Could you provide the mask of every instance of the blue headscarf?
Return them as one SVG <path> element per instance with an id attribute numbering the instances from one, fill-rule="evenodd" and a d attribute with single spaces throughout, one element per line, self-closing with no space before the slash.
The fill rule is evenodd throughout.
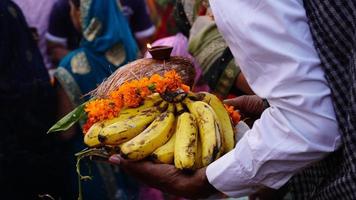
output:
<path id="1" fill-rule="evenodd" d="M 103 80 L 109 76 L 119 67 L 137 58 L 138 49 L 127 22 L 120 10 L 120 6 L 116 0 L 81 0 L 80 3 L 82 22 L 83 37 L 80 47 L 66 56 L 61 62 L 54 75 L 66 92 L 72 103 L 76 106 L 89 99 L 89 95 L 83 98 L 81 97 L 97 87 Z M 132 183 L 123 173 L 113 173 L 110 167 L 97 163 L 92 166 L 92 174 L 94 177 L 94 181 L 83 182 L 84 195 L 85 199 L 100 199 L 104 200 L 118 193 L 120 199 L 137 199 L 138 189 L 136 183 Z M 78 133 L 73 140 L 72 148 L 73 154 L 80 151 L 84 148 L 82 136 Z M 72 178 L 76 178 L 74 157 L 70 156 L 73 172 Z M 76 179 L 69 181 L 73 184 Z M 75 191 L 76 185 L 72 185 Z M 119 191 L 113 191 L 117 187 Z"/>
<path id="2" fill-rule="evenodd" d="M 138 48 L 125 17 L 120 10 L 120 6 L 116 0 L 81 0 L 80 8 L 81 12 L 83 36 L 81 43 L 80 48 L 72 52 L 62 60 L 55 74 L 56 77 L 67 92 L 72 101 L 77 104 L 82 101 L 79 97 L 87 93 L 96 88 L 99 84 L 119 67 L 137 58 Z"/>
<path id="3" fill-rule="evenodd" d="M 109 49 L 113 47 L 114 45 L 119 43 L 123 45 L 125 49 L 126 54 L 126 58 L 125 62 L 130 61 L 136 58 L 138 49 L 128 24 L 127 20 L 120 10 L 119 5 L 117 0 L 81 0 L 82 27 L 84 36 L 81 46 L 87 51 L 91 53 L 103 54 Z M 102 28 L 97 28 L 99 26 Z"/>

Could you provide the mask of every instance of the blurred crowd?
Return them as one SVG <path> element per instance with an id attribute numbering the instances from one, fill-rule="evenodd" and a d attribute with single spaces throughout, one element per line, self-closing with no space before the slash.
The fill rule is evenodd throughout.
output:
<path id="1" fill-rule="evenodd" d="M 94 89 L 117 69 L 131 61 L 149 56 L 146 52 L 146 44 L 174 46 L 172 55 L 188 57 L 193 61 L 196 72 L 194 91 L 211 91 L 224 99 L 245 94 L 253 94 L 235 62 L 231 52 L 218 30 L 207 1 L 177 0 L 0 0 L 0 103 L 0 124 L 2 128 L 0 143 L 0 191 L 3 199 L 46 199 L 48 194 L 55 199 L 76 199 L 78 192 L 78 180 L 76 175 L 74 154 L 84 148 L 80 125 L 60 135 L 46 135 L 47 130 L 56 121 L 89 98 L 86 94 Z M 92 181 L 82 183 L 84 199 L 179 199 L 143 185 L 127 176 L 117 168 L 106 163 L 97 162 L 91 166 Z M 251 117 L 257 116 L 261 111 L 256 111 Z"/>

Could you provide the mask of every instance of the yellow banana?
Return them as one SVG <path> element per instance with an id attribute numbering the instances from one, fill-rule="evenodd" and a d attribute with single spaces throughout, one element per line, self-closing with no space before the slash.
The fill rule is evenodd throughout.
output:
<path id="1" fill-rule="evenodd" d="M 235 130 L 232 125 L 231 119 L 229 115 L 222 102 L 214 95 L 210 93 L 206 92 L 199 92 L 201 93 L 198 93 L 203 95 L 203 101 L 207 103 L 211 106 L 215 113 L 218 119 L 221 126 L 221 130 L 223 135 L 223 144 L 224 152 L 226 153 L 230 151 L 234 148 L 235 144 Z"/>
<path id="2" fill-rule="evenodd" d="M 103 128 L 101 132 L 99 133 L 98 138 L 100 142 L 106 145 L 117 145 L 127 141 L 135 137 L 147 127 L 160 113 L 162 108 L 167 106 L 167 102 L 163 102 L 158 106 L 152 107 L 141 110 L 137 115 L 128 118 L 124 120 L 119 121 Z"/>
<path id="3" fill-rule="evenodd" d="M 185 102 L 189 110 L 194 116 L 196 120 L 198 125 L 200 138 L 202 145 L 202 163 L 204 167 L 208 165 L 219 157 L 221 153 L 222 147 L 222 142 L 220 128 L 215 114 L 213 109 L 206 103 L 201 101 L 197 101 L 193 102 L 189 99 L 185 99 L 184 103 Z"/>
<path id="4" fill-rule="evenodd" d="M 93 124 L 87 132 L 84 137 L 84 143 L 89 147 L 96 147 L 101 146 L 101 144 L 99 140 L 98 141 L 98 136 L 100 132 L 102 129 L 102 123 L 98 123 L 100 122 Z"/>
<path id="5" fill-rule="evenodd" d="M 99 134 L 102 130 L 103 128 L 113 124 L 117 122 L 122 121 L 126 119 L 131 118 L 135 116 L 144 110 L 151 107 L 155 106 L 163 101 L 160 96 L 159 94 L 153 94 L 146 99 L 142 105 L 136 108 L 128 108 L 124 109 L 120 112 L 119 116 L 109 120 L 107 120 L 93 124 L 85 135 L 84 140 L 84 142 L 87 146 L 92 147 L 96 147 L 102 145 L 98 138 Z"/>
<path id="6" fill-rule="evenodd" d="M 158 93 L 156 93 L 147 97 L 146 98 L 142 105 L 136 108 L 125 108 L 121 110 L 118 117 L 111 120 L 104 121 L 104 126 L 107 126 L 119 121 L 129 118 L 130 118 L 140 113 L 141 111 L 146 109 L 149 108 L 157 106 L 163 102 L 163 100 Z"/>
<path id="7" fill-rule="evenodd" d="M 195 163 L 194 167 L 195 169 L 199 169 L 203 167 L 202 160 L 202 146 L 201 142 L 199 138 L 199 137 L 198 135 L 197 150 L 197 151 L 195 159 Z"/>
<path id="8" fill-rule="evenodd" d="M 198 133 L 198 129 L 193 115 L 187 112 L 185 112 L 178 117 L 176 132 L 175 133 L 176 137 L 174 151 L 174 161 L 176 168 L 181 169 L 191 169 L 194 167 L 197 151 Z"/>
<path id="9" fill-rule="evenodd" d="M 167 143 L 155 150 L 152 154 L 152 156 L 154 160 L 156 163 L 173 164 L 174 160 L 174 149 L 176 134 L 173 134 L 173 135 L 169 140 Z"/>
<path id="10" fill-rule="evenodd" d="M 174 132 L 174 124 L 175 120 L 174 111 L 174 104 L 169 104 L 168 110 L 157 117 L 145 130 L 135 137 L 127 142 L 121 145 L 120 148 L 123 157 L 133 160 L 140 160 L 146 157 L 151 154 L 159 147 L 166 143 L 170 138 Z"/>

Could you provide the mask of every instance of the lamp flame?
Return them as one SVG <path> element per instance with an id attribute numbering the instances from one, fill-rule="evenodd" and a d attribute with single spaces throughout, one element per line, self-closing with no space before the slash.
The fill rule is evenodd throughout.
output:
<path id="1" fill-rule="evenodd" d="M 149 44 L 146 45 L 148 49 L 151 49 L 152 48 L 151 44 L 147 43 Z"/>

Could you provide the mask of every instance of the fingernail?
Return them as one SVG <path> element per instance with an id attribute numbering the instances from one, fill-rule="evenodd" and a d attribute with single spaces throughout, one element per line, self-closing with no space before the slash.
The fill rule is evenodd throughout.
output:
<path id="1" fill-rule="evenodd" d="M 119 155 L 114 155 L 110 157 L 109 160 L 111 163 L 119 165 L 120 163 L 121 158 L 120 157 Z"/>

